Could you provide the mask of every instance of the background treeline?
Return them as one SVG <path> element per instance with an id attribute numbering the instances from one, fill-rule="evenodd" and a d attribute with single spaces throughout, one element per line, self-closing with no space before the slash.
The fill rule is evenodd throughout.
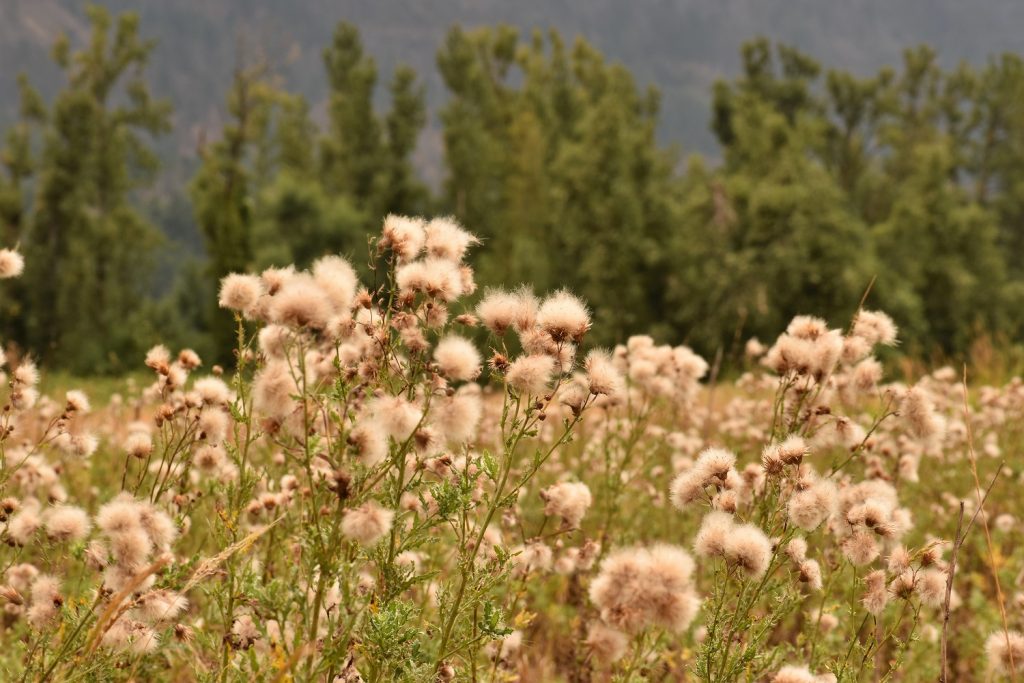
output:
<path id="1" fill-rule="evenodd" d="M 451 29 L 436 56 L 448 96 L 437 116 L 444 137 L 444 185 L 428 188 L 411 160 L 428 115 L 421 75 L 406 67 L 380 74 L 353 25 L 340 24 L 322 57 L 330 95 L 323 117 L 258 64 L 239 68 L 224 103 L 229 123 L 200 144 L 200 164 L 185 192 L 205 243 L 206 259 L 177 268 L 178 283 L 169 294 L 154 294 L 154 273 L 167 258 L 153 188 L 158 166 L 152 142 L 171 128 L 172 105 L 150 95 L 144 67 L 153 45 L 140 38 L 137 18 L 91 9 L 92 37 L 77 51 L 64 39 L 53 50 L 66 84 L 53 98 L 44 98 L 23 78 L 19 121 L 8 130 L 0 157 L 0 219 L 6 244 L 21 243 L 28 260 L 26 276 L 0 298 L 5 340 L 40 356 L 45 363 L 88 374 L 134 367 L 141 349 L 157 339 L 194 346 L 209 360 L 224 360 L 231 333 L 228 317 L 214 308 L 216 282 L 227 272 L 310 261 L 325 251 L 343 252 L 359 265 L 367 262 L 366 236 L 386 213 L 452 213 L 486 241 L 476 262 L 481 284 L 533 283 L 540 291 L 568 285 L 592 303 L 598 343 L 612 343 L 635 331 L 692 344 L 704 354 L 735 354 L 748 336 L 772 337 L 794 313 L 818 313 L 838 322 L 852 313 L 870 284 L 870 305 L 888 310 L 904 329 L 905 351 L 963 353 L 978 336 L 1018 340 L 1024 331 L 1024 60 L 1011 53 L 983 65 L 943 69 L 929 48 L 908 49 L 902 64 L 868 77 L 824 69 L 807 54 L 760 39 L 742 46 L 742 74 L 716 84 L 709 118 L 719 149 L 714 162 L 684 157 L 656 140 L 660 97 L 581 39 L 568 45 L 555 31 L 525 35 L 513 28 Z M 387 107 L 374 106 L 385 89 Z"/>

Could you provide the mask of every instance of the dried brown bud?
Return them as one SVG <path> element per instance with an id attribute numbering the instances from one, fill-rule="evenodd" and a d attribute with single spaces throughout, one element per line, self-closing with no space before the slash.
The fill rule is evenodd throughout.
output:
<path id="1" fill-rule="evenodd" d="M 15 588 L 8 586 L 0 586 L 0 598 L 1 598 L 14 605 L 20 605 L 24 604 L 24 600 L 20 593 Z"/>
<path id="2" fill-rule="evenodd" d="M 488 362 L 491 367 L 500 374 L 505 374 L 510 364 L 508 358 L 499 352 L 494 352 L 494 353 Z"/>

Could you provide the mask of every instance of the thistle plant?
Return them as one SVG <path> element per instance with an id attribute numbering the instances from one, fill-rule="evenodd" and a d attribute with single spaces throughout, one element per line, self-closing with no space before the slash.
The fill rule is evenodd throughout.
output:
<path id="1" fill-rule="evenodd" d="M 888 378 L 876 351 L 898 344 L 897 324 L 882 312 L 861 309 L 845 331 L 799 315 L 770 347 L 751 340 L 743 374 L 724 379 L 689 348 L 635 335 L 610 351 L 586 347 L 592 319 L 584 302 L 565 290 L 539 295 L 526 286 L 477 292 L 469 259 L 478 239 L 452 219 L 388 216 L 370 245 L 363 278 L 342 256 L 325 255 L 305 270 L 292 266 L 224 277 L 217 300 L 236 327 L 233 367 L 207 369 L 196 352 L 155 346 L 140 360 L 152 383 L 102 400 L 81 389 L 44 391 L 33 359 L 14 353 L 1 358 L 6 389 L 0 396 L 0 593 L 4 680 L 395 681 L 772 681 L 777 682 L 978 680 L 984 675 L 1014 678 L 1023 662 L 1021 505 L 1010 492 L 1024 406 L 1024 382 L 1014 379 L 999 387 L 971 386 L 950 367 L 902 383 Z M 17 277 L 23 264 L 15 250 L 1 250 L 0 277 Z"/>

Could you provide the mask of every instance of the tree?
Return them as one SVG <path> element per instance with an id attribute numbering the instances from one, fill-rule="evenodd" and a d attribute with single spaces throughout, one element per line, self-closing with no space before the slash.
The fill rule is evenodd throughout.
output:
<path id="1" fill-rule="evenodd" d="M 234 272 L 244 272 L 252 266 L 254 258 L 252 233 L 254 192 L 252 163 L 260 142 L 266 135 L 271 103 L 275 93 L 265 81 L 262 67 L 236 69 L 231 92 L 228 97 L 228 110 L 231 120 L 223 129 L 219 140 L 200 149 L 201 165 L 190 187 L 196 218 L 206 243 L 208 288 L 214 290 L 222 277 Z M 234 345 L 234 326 L 231 318 L 217 309 L 215 298 L 211 297 L 203 320 L 198 322 L 202 329 L 210 330 L 220 362 L 227 361 Z"/>
<path id="2" fill-rule="evenodd" d="M 72 54 L 66 37 L 57 42 L 54 52 L 57 63 L 65 72 L 67 83 L 48 109 L 34 97 L 28 97 L 42 133 L 41 154 L 36 163 L 36 191 L 25 227 L 27 315 L 24 343 L 46 363 L 86 374 L 129 367 L 145 342 L 144 299 L 152 253 L 160 235 L 129 202 L 133 191 L 152 182 L 158 160 L 146 145 L 145 137 L 169 130 L 169 104 L 153 100 L 141 76 L 153 44 L 139 39 L 137 16 L 125 13 L 114 22 L 105 10 L 94 6 L 88 10 L 93 32 L 87 47 Z"/>
<path id="3" fill-rule="evenodd" d="M 391 86 L 391 109 L 383 118 L 374 111 L 373 98 L 377 82 L 377 69 L 373 59 L 365 55 L 357 27 L 342 21 L 337 27 L 331 45 L 323 52 L 329 87 L 328 110 L 328 127 L 320 146 L 321 179 L 325 193 L 346 195 L 354 208 L 365 215 L 367 231 L 385 213 L 414 213 L 425 208 L 426 189 L 414 178 L 409 160 L 426 120 L 423 88 L 417 85 L 415 72 L 410 67 L 401 67 L 395 72 Z"/>
<path id="4" fill-rule="evenodd" d="M 735 352 L 735 343 L 746 336 L 773 337 L 797 313 L 849 319 L 878 268 L 868 227 L 851 211 L 840 186 L 821 162 L 807 152 L 821 146 L 823 129 L 811 113 L 797 113 L 792 120 L 754 92 L 736 95 L 734 114 L 730 116 L 726 166 L 716 173 L 707 171 L 702 164 L 692 165 L 684 199 L 683 229 L 669 245 L 670 258 L 678 263 L 676 275 L 669 279 L 667 308 L 677 328 L 689 331 L 688 339 L 707 354 L 720 349 Z"/>
<path id="5" fill-rule="evenodd" d="M 566 285 L 586 298 L 595 311 L 600 343 L 609 343 L 658 322 L 666 263 L 657 244 L 673 229 L 674 155 L 658 147 L 655 136 L 659 96 L 653 91 L 641 92 L 626 69 L 606 63 L 598 51 L 580 39 L 569 52 L 556 32 L 534 33 L 529 43 L 521 43 L 516 29 L 501 27 L 469 32 L 453 28 L 438 56 L 439 67 L 452 96 L 442 113 L 448 170 L 445 188 L 447 206 L 492 247 L 478 264 L 482 281 L 512 286 L 524 280 L 543 290 Z"/>

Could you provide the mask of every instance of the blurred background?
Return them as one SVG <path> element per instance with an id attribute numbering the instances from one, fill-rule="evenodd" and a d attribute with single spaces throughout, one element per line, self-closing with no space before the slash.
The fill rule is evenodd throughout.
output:
<path id="1" fill-rule="evenodd" d="M 27 259 L 25 277 L 1 286 L 0 323 L 5 344 L 76 374 L 118 373 L 138 366 L 143 350 L 157 341 L 194 347 L 208 362 L 229 362 L 233 323 L 216 305 L 217 282 L 229 272 L 308 263 L 325 252 L 340 252 L 365 271 L 368 239 L 387 213 L 453 214 L 485 241 L 473 260 L 481 286 L 532 283 L 539 292 L 566 286 L 587 299 L 596 315 L 592 342 L 608 346 L 638 332 L 691 346 L 707 357 L 738 363 L 747 338 L 773 339 L 795 313 L 816 314 L 843 325 L 862 301 L 888 312 L 900 326 L 906 359 L 966 360 L 1015 369 L 1024 328 L 1024 4 L 1011 0 L 637 0 L 476 0 L 118 0 L 91 6 L 71 0 L 0 0 L 0 222 L 4 246 L 19 244 Z"/>

